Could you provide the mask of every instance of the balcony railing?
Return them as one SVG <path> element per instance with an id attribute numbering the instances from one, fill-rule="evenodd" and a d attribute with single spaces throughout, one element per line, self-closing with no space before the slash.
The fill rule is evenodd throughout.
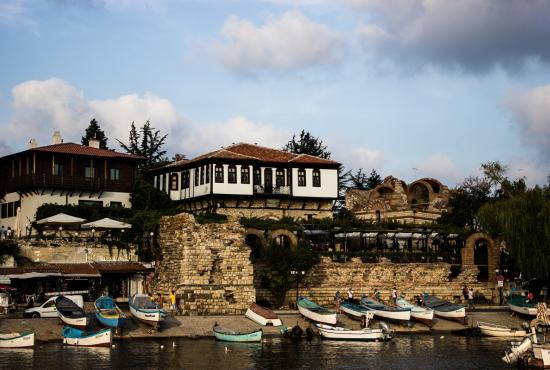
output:
<path id="1" fill-rule="evenodd" d="M 46 174 L 31 174 L 7 179 L 2 181 L 5 185 L 6 192 L 11 192 L 15 191 L 39 188 L 65 189 L 70 190 L 99 191 L 119 191 L 126 192 L 130 191 L 132 181 L 111 180 L 106 178 L 100 177 L 61 176 Z"/>
<path id="2" fill-rule="evenodd" d="M 287 195 L 291 195 L 291 187 L 289 186 L 281 186 L 269 187 L 265 187 L 261 185 L 254 185 L 254 194 L 274 194 Z"/>

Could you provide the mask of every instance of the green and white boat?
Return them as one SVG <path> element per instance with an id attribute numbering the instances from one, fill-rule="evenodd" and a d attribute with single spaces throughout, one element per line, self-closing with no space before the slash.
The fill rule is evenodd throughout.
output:
<path id="1" fill-rule="evenodd" d="M 297 301 L 298 310 L 303 316 L 313 321 L 314 321 L 331 325 L 335 325 L 337 321 L 337 316 L 336 312 L 332 311 L 309 300 L 303 297 L 299 297 Z"/>
<path id="2" fill-rule="evenodd" d="M 260 329 L 248 332 L 239 332 L 226 328 L 222 327 L 216 323 L 213 328 L 214 334 L 217 340 L 221 341 L 232 342 L 261 342 L 262 336 L 263 334 L 262 329 Z"/>
<path id="3" fill-rule="evenodd" d="M 533 316 L 537 316 L 537 311 L 536 302 L 531 300 L 524 296 L 520 296 L 516 295 L 509 298 L 507 302 L 508 307 L 513 311 L 517 313 L 522 315 Z"/>

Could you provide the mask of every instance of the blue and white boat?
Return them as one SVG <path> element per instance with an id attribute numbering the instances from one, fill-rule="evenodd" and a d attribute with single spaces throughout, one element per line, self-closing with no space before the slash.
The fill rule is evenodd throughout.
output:
<path id="1" fill-rule="evenodd" d="M 152 301 L 148 295 L 142 294 L 137 294 L 129 298 L 129 306 L 130 312 L 133 317 L 147 325 L 149 325 L 156 329 L 159 327 L 161 322 L 165 319 L 167 315 L 165 311 L 159 307 L 156 303 Z"/>
<path id="2" fill-rule="evenodd" d="M 220 326 L 216 323 L 213 328 L 214 334 L 217 340 L 231 342 L 261 342 L 263 332 L 262 329 L 255 330 L 248 332 L 239 332 L 229 329 Z"/>
<path id="3" fill-rule="evenodd" d="M 382 303 L 378 301 L 367 297 L 363 297 L 360 304 L 373 310 L 376 316 L 390 320 L 397 321 L 409 321 L 411 317 L 411 308 L 404 308 L 392 307 Z"/>
<path id="4" fill-rule="evenodd" d="M 112 334 L 111 329 L 104 329 L 94 333 L 88 333 L 82 330 L 67 326 L 63 328 L 62 336 L 64 344 L 75 346 L 91 346 L 110 347 L 112 343 Z"/>
<path id="5" fill-rule="evenodd" d="M 367 307 L 347 302 L 342 302 L 340 306 L 341 311 L 342 311 L 348 316 L 353 319 L 360 320 L 365 320 L 366 325 L 374 317 L 375 311 Z"/>
<path id="6" fill-rule="evenodd" d="M 107 296 L 101 296 L 94 302 L 96 319 L 103 325 L 110 328 L 117 330 L 124 325 L 125 316 L 118 306 L 117 306 L 112 298 Z"/>
<path id="7" fill-rule="evenodd" d="M 299 297 L 297 301 L 298 310 L 303 316 L 313 321 L 314 321 L 331 325 L 335 325 L 337 321 L 337 316 L 336 312 L 330 310 L 318 304 L 303 297 Z"/>

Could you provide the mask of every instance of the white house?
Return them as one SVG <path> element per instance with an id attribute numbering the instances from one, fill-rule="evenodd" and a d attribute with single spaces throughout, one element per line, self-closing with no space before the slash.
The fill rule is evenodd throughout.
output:
<path id="1" fill-rule="evenodd" d="M 292 153 L 245 143 L 238 143 L 197 157 L 190 160 L 181 160 L 152 171 L 155 188 L 168 193 L 173 201 L 181 201 L 190 210 L 216 209 L 218 213 L 233 214 L 243 216 L 266 216 L 281 217 L 286 216 L 306 218 L 332 216 L 332 207 L 338 196 L 338 162 L 309 155 Z"/>

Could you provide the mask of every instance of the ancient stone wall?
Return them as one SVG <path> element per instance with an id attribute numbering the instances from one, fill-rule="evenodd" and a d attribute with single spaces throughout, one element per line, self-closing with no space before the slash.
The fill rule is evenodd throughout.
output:
<path id="1" fill-rule="evenodd" d="M 333 304 L 335 292 L 340 291 L 343 298 L 349 288 L 353 288 L 356 298 L 364 294 L 371 295 L 376 288 L 381 292 L 382 299 L 387 301 L 394 287 L 407 298 L 411 299 L 425 292 L 450 300 L 461 299 L 464 285 L 471 286 L 477 294 L 483 295 L 486 299 L 493 300 L 493 292 L 490 286 L 477 281 L 478 269 L 475 265 L 463 266 L 458 276 L 451 280 L 451 265 L 444 263 L 406 263 L 401 264 L 391 263 L 364 263 L 357 257 L 346 263 L 332 262 L 328 257 L 323 257 L 320 263 L 306 274 L 299 287 L 299 294 L 309 297 L 321 304 Z M 269 291 L 262 289 L 257 289 L 257 298 L 270 300 Z M 296 289 L 291 289 L 287 295 L 287 301 L 296 301 Z"/>
<path id="2" fill-rule="evenodd" d="M 163 217 L 160 223 L 159 241 L 162 257 L 158 264 L 153 289 L 163 294 L 168 294 L 172 288 L 182 295 L 186 314 L 239 314 L 245 312 L 249 305 L 255 301 L 255 290 L 253 284 L 253 267 L 250 261 L 250 248 L 244 244 L 245 230 L 235 219 L 230 218 L 227 223 L 202 225 L 197 223 L 192 215 L 184 213 L 175 216 Z"/>
<path id="3" fill-rule="evenodd" d="M 29 259 L 33 262 L 40 263 L 82 263 L 96 261 L 138 261 L 137 256 L 135 254 L 135 249 L 131 247 L 127 250 L 119 250 L 115 245 L 109 249 L 109 246 L 99 243 L 83 241 L 69 241 L 60 239 L 50 240 L 23 240 L 19 240 L 20 251 L 20 255 Z"/>

